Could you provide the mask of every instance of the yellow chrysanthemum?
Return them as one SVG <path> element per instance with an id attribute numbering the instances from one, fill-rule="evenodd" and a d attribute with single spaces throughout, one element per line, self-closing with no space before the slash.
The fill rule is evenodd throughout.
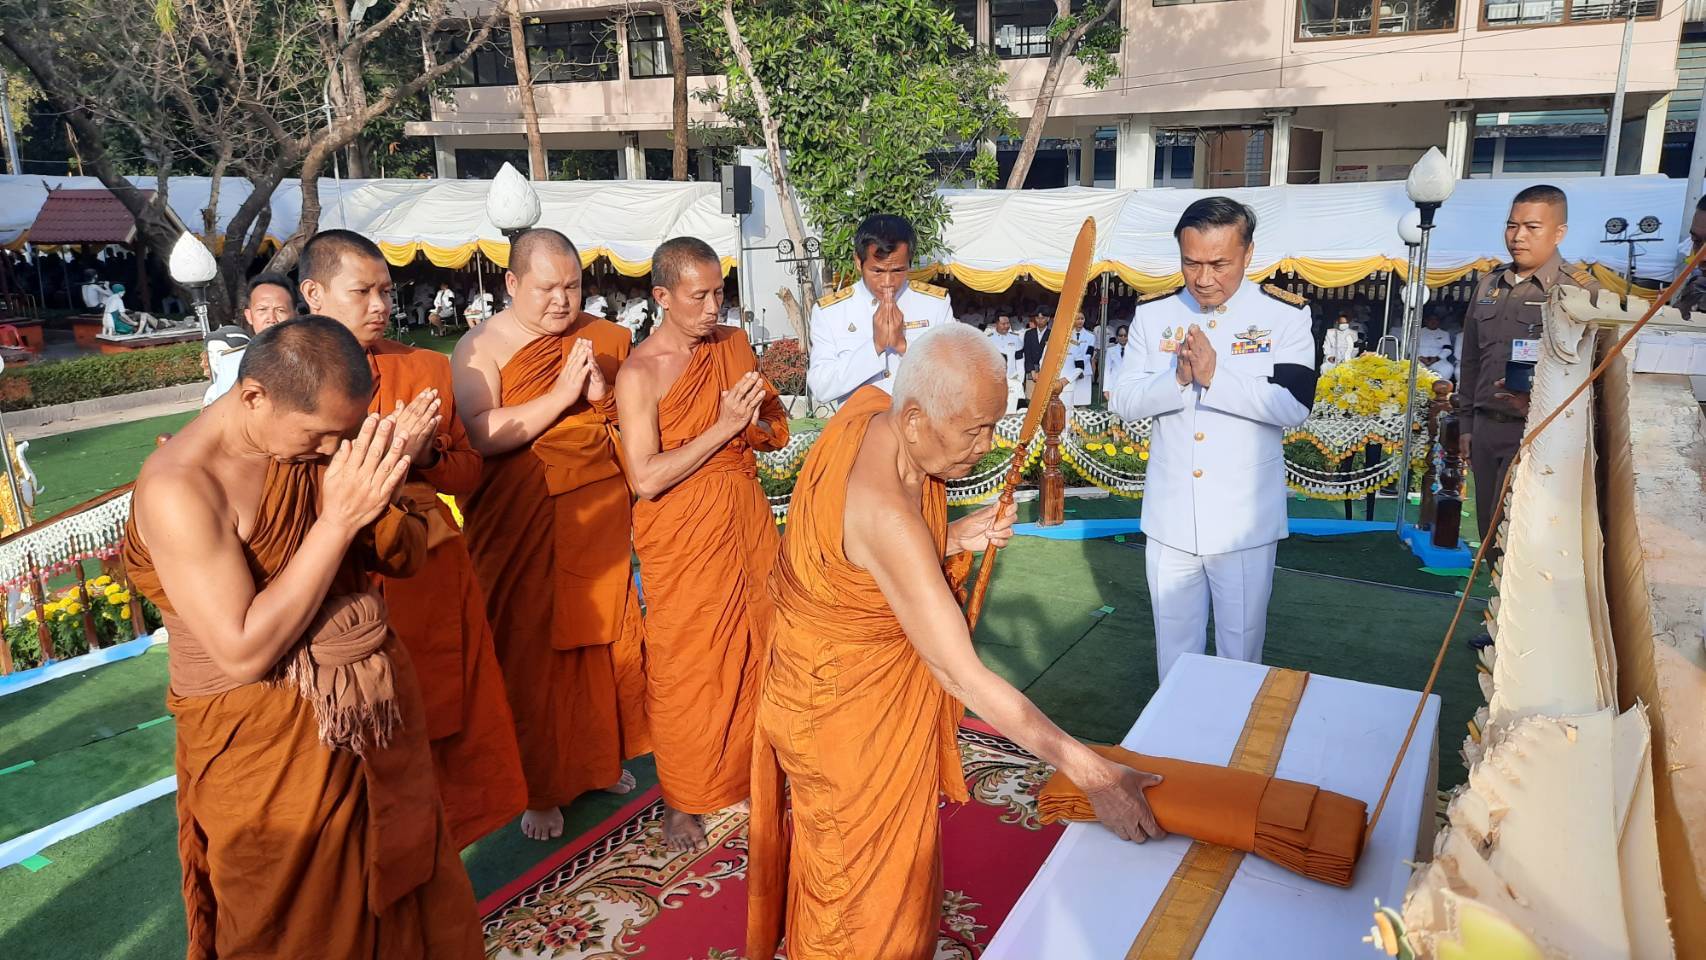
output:
<path id="1" fill-rule="evenodd" d="M 131 594 L 127 591 L 121 590 L 115 593 L 111 593 L 107 594 L 107 600 L 112 604 L 116 606 L 121 606 L 127 604 L 131 601 Z"/>
<path id="2" fill-rule="evenodd" d="M 1127 455 L 1135 454 L 1137 451 L 1135 447 L 1129 444 L 1122 447 L 1122 452 Z"/>

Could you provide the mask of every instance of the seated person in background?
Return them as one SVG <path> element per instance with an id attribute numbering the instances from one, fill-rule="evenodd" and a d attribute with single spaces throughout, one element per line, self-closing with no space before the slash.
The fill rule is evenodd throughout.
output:
<path id="1" fill-rule="evenodd" d="M 103 336 L 133 336 L 161 331 L 173 324 L 146 312 L 127 310 L 124 303 L 125 288 L 123 284 L 113 284 L 103 306 Z"/>
<path id="2" fill-rule="evenodd" d="M 1438 312 L 1429 312 L 1424 320 L 1424 328 L 1419 333 L 1416 350 L 1416 355 L 1421 364 L 1442 379 L 1451 380 L 1456 372 L 1453 339 L 1452 335 L 1441 328 Z"/>
<path id="3" fill-rule="evenodd" d="M 86 270 L 79 290 L 81 299 L 85 307 L 92 312 L 99 312 L 103 311 L 105 303 L 111 293 L 111 289 L 105 282 L 100 280 L 94 270 Z"/>
<path id="4" fill-rule="evenodd" d="M 1335 325 L 1327 330 L 1323 337 L 1320 371 L 1325 374 L 1339 364 L 1354 359 L 1358 354 L 1359 337 L 1356 330 L 1352 328 L 1348 312 L 1341 311 L 1338 315 Z"/>

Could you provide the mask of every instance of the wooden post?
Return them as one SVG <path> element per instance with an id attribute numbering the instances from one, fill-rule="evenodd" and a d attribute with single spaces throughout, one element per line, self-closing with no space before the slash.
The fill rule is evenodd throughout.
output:
<path id="1" fill-rule="evenodd" d="M 1042 457 L 1043 469 L 1040 487 L 1041 508 L 1039 526 L 1059 525 L 1064 522 L 1064 477 L 1060 467 L 1062 457 L 1060 452 L 1061 438 L 1067 424 L 1067 409 L 1059 398 L 1060 391 L 1058 386 L 1050 396 L 1043 420 L 1045 443 Z"/>
<path id="2" fill-rule="evenodd" d="M 41 575 L 32 555 L 28 555 L 27 561 L 32 592 L 33 604 L 37 619 L 38 642 L 42 655 L 42 666 L 54 660 L 54 651 L 51 632 L 48 626 L 45 607 L 46 602 L 41 580 Z"/>
<path id="3" fill-rule="evenodd" d="M 6 628 L 10 626 L 11 605 L 9 589 L 0 598 L 0 676 L 10 675 L 14 670 L 14 664 L 10 649 L 9 639 L 5 635 Z"/>
<path id="4" fill-rule="evenodd" d="M 80 559 L 74 567 L 76 575 L 76 590 L 82 607 L 81 618 L 87 646 L 89 652 L 100 648 L 100 642 L 86 585 L 85 570 Z"/>
<path id="5" fill-rule="evenodd" d="M 1433 545 L 1454 550 L 1460 541 L 1463 502 L 1464 464 L 1459 454 L 1462 431 L 1459 417 L 1448 404 L 1439 417 L 1438 431 L 1442 463 L 1439 476 L 1440 489 L 1437 500 L 1431 540 Z M 1447 381 L 1444 385 L 1448 396 L 1453 385 Z"/>
<path id="6" fill-rule="evenodd" d="M 1437 478 L 1436 461 L 1432 454 L 1438 441 L 1438 417 L 1450 405 L 1450 390 L 1451 384 L 1447 381 L 1440 380 L 1435 382 L 1432 389 L 1434 394 L 1429 404 L 1426 420 L 1427 433 L 1425 467 L 1420 486 L 1421 497 L 1418 524 L 1419 529 L 1430 530 L 1435 520 L 1436 504 L 1434 489 Z"/>

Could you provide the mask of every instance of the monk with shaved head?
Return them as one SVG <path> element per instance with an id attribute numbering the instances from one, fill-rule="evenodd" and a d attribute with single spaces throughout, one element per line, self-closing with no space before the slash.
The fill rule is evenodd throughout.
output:
<path id="1" fill-rule="evenodd" d="M 361 344 L 374 385 L 368 411 L 393 416 L 409 438 L 411 469 L 401 493 L 428 520 L 428 553 L 418 572 L 407 578 L 385 577 L 383 585 L 393 628 L 415 662 L 422 689 L 438 783 L 455 844 L 460 849 L 504 825 L 525 809 L 526 792 L 512 718 L 488 622 L 485 600 L 461 531 L 441 494 L 467 499 L 480 481 L 481 462 L 456 414 L 449 361 L 444 355 L 385 338 L 392 308 L 390 267 L 373 241 L 350 230 L 330 230 L 316 234 L 305 246 L 300 263 L 300 292 L 312 311 L 339 321 Z"/>
<path id="2" fill-rule="evenodd" d="M 788 419 L 776 392 L 757 371 L 757 359 L 742 330 L 718 323 L 725 288 L 720 259 L 704 241 L 685 236 L 664 242 L 652 256 L 653 295 L 663 310 L 663 319 L 623 366 L 615 387 L 629 480 L 640 499 L 634 508 L 635 541 L 646 599 L 647 710 L 665 813 L 662 826 L 666 843 L 674 849 L 700 849 L 706 842 L 701 817 L 748 800 L 753 721 L 771 611 L 767 583 L 779 542 L 772 510 L 758 479 L 754 452 L 780 449 L 788 440 Z"/>
<path id="3" fill-rule="evenodd" d="M 484 457 L 483 477 L 464 508 L 468 544 L 483 591 L 514 716 L 528 795 L 521 831 L 530 838 L 549 839 L 563 832 L 562 806 L 593 788 L 625 793 L 635 785 L 621 761 L 647 751 L 641 617 L 632 578 L 631 495 L 617 453 L 613 383 L 630 347 L 627 330 L 582 311 L 582 269 L 578 252 L 566 237 L 552 229 L 532 229 L 512 244 L 506 283 L 513 305 L 463 337 L 452 355 L 455 402 L 473 448 Z"/>
<path id="4" fill-rule="evenodd" d="M 1110 762 L 1070 737 L 978 658 L 955 594 L 977 552 L 1011 538 L 1013 512 L 995 505 L 948 523 L 944 481 L 968 475 L 991 448 L 995 424 L 1007 410 L 1006 363 L 989 339 L 968 324 L 931 329 L 912 343 L 895 381 L 893 397 L 871 385 L 851 395 L 811 449 L 793 490 L 786 536 L 770 583 L 776 606 L 768 669 L 758 707 L 750 840 L 748 957 L 773 957 L 784 929 L 789 960 L 880 957 L 890 960 L 920 960 L 934 956 L 942 905 L 938 794 L 963 803 L 968 797 L 955 732 L 965 707 L 1077 783 L 1088 783 L 1099 820 L 1122 837 L 1137 840 L 1160 835 L 1142 791 L 1159 779 Z M 784 813 L 784 777 L 791 796 L 791 813 Z"/>
<path id="5" fill-rule="evenodd" d="M 484 955 L 474 899 L 438 799 L 421 693 L 407 649 L 390 633 L 384 594 L 372 587 L 371 576 L 409 576 L 426 553 L 427 521 L 394 497 L 409 471 L 412 439 L 394 420 L 368 413 L 372 376 L 359 342 L 334 320 L 309 316 L 273 326 L 250 341 L 234 386 L 149 458 L 138 475 L 124 549 L 129 576 L 160 609 L 170 634 L 168 705 L 175 717 L 178 833 L 190 957 L 283 957 L 477 958 Z"/>

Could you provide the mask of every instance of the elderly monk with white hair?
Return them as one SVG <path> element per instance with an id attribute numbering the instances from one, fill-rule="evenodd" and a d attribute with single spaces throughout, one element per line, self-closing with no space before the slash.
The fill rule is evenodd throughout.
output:
<path id="1" fill-rule="evenodd" d="M 1070 737 L 978 658 L 955 593 L 975 553 L 1012 537 L 1013 509 L 992 505 L 949 524 L 944 480 L 966 476 L 992 447 L 994 425 L 1007 409 L 1004 359 L 986 336 L 966 324 L 929 329 L 910 346 L 890 396 L 877 386 L 863 386 L 848 399 L 812 448 L 794 488 L 786 536 L 769 586 L 776 604 L 769 664 L 758 707 L 754 761 L 747 957 L 774 956 L 785 916 L 789 959 L 880 957 L 898 960 L 933 956 L 942 904 L 938 795 L 968 800 L 955 731 L 965 706 L 1077 783 L 1086 782 L 1100 821 L 1122 837 L 1139 841 L 1161 834 L 1142 792 L 1160 778 L 1110 762 Z M 792 832 L 784 830 L 783 776 L 791 789 Z"/>

